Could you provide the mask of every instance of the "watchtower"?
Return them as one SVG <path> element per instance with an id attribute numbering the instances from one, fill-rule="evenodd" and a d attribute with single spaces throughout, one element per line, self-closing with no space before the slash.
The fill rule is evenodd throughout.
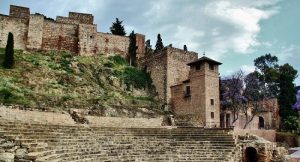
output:
<path id="1" fill-rule="evenodd" d="M 204 56 L 199 59 L 193 62 L 187 64 L 190 68 L 189 75 L 189 79 L 182 81 L 182 83 L 171 87 L 171 92 L 173 108 L 174 114 L 182 118 L 189 118 L 189 122 L 190 122 L 195 126 L 216 127 L 220 127 L 220 110 L 219 87 L 219 76 L 218 67 L 221 63 Z"/>

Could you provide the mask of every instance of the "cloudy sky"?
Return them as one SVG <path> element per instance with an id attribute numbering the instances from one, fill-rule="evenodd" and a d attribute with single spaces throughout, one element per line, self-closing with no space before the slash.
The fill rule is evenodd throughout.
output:
<path id="1" fill-rule="evenodd" d="M 104 32 L 108 32 L 112 22 L 117 17 L 123 20 L 127 33 L 133 30 L 146 35 L 146 39 L 150 39 L 153 46 L 155 45 L 157 33 L 161 33 L 164 44 L 167 45 L 172 43 L 175 47 L 182 48 L 185 43 L 189 49 L 199 53 L 200 58 L 204 51 L 208 57 L 214 58 L 223 63 L 220 69 L 223 77 L 239 69 L 249 72 L 254 70 L 253 64 L 253 60 L 258 57 L 267 53 L 271 53 L 279 58 L 281 64 L 286 63 L 290 63 L 300 72 L 300 0 L 146 0 L 58 0 L 0 0 L 0 13 L 4 14 L 8 14 L 10 4 L 25 6 L 30 8 L 32 13 L 38 12 L 50 17 L 54 18 L 58 15 L 67 16 L 69 11 L 92 13 L 95 19 L 93 23 L 97 24 L 98 31 Z M 300 85 L 300 76 L 296 81 L 296 85 Z"/>

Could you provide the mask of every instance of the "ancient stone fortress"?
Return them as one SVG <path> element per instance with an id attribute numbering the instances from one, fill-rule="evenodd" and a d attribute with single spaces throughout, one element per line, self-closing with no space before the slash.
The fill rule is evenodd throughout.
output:
<path id="1" fill-rule="evenodd" d="M 276 147 L 274 143 L 253 135 L 240 135 L 231 128 L 220 128 L 219 74 L 218 69 L 221 63 L 206 57 L 198 58 L 198 54 L 194 52 L 168 47 L 157 53 L 145 53 L 145 35 L 137 34 L 137 48 L 138 66 L 145 69 L 150 73 L 159 99 L 164 103 L 165 108 L 173 112 L 175 118 L 171 120 L 172 125 L 165 126 L 163 117 L 153 118 L 122 118 L 98 117 L 87 114 L 74 115 L 85 119 L 85 124 L 76 123 L 73 116 L 67 113 L 42 112 L 16 109 L 0 105 L 0 161 L 10 162 L 15 161 L 20 162 L 77 161 L 114 162 L 125 161 L 188 161 L 217 162 L 262 161 L 267 162 L 284 160 L 284 149 Z M 5 47 L 8 32 L 13 32 L 15 41 L 15 48 L 26 50 L 54 50 L 69 51 L 77 55 L 84 55 L 91 56 L 99 53 L 108 54 L 118 54 L 124 57 L 128 55 L 129 38 L 127 37 L 97 32 L 97 27 L 93 22 L 93 15 L 80 13 L 70 12 L 68 17 L 59 16 L 54 20 L 50 20 L 39 14 L 30 14 L 29 8 L 15 6 L 11 6 L 9 15 L 0 15 L 0 47 Z"/>
<path id="2" fill-rule="evenodd" d="M 125 56 L 128 54 L 129 38 L 124 36 L 119 36 L 105 33 L 97 32 L 97 25 L 93 23 L 93 15 L 89 14 L 70 12 L 68 17 L 57 16 L 56 20 L 46 19 L 42 14 L 30 14 L 29 8 L 10 5 L 10 15 L 0 15 L 0 47 L 6 47 L 7 33 L 10 32 L 14 33 L 15 48 L 19 49 L 36 50 L 54 50 L 69 51 L 79 55 L 92 55 L 102 53 L 111 54 L 109 53 L 119 54 Z M 145 46 L 144 48 L 145 35 L 137 34 L 136 38 L 138 47 L 137 52 L 139 57 L 144 53 Z"/>

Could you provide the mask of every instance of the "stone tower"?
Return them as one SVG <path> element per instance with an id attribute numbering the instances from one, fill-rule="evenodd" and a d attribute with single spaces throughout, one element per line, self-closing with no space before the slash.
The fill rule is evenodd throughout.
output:
<path id="1" fill-rule="evenodd" d="M 175 118 L 180 119 L 184 119 L 186 123 L 187 121 L 194 126 L 215 127 L 220 127 L 220 110 L 219 87 L 219 76 L 218 67 L 221 63 L 204 56 L 197 60 L 193 62 L 186 64 L 190 66 L 189 79 L 183 81 L 179 84 L 171 87 L 171 92 L 173 108 Z"/>

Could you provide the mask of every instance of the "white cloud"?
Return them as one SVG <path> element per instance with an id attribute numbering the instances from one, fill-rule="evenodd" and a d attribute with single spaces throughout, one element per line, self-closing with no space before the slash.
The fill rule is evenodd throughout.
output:
<path id="1" fill-rule="evenodd" d="M 268 19 L 271 16 L 278 12 L 278 8 L 273 8 L 268 10 L 264 10 L 256 7 L 261 6 L 268 4 L 274 4 L 272 3 L 263 3 L 256 2 L 259 4 L 252 3 L 248 3 L 244 2 L 236 3 L 236 1 L 228 1 L 222 0 L 224 1 L 214 1 L 210 3 L 205 7 L 205 11 L 207 15 L 219 20 L 219 23 L 230 26 L 229 32 L 231 32 L 231 35 L 228 35 L 226 45 L 227 48 L 235 51 L 235 52 L 244 54 L 246 53 L 250 53 L 253 51 L 252 48 L 261 44 L 257 38 L 260 31 L 260 26 L 259 22 L 264 19 Z"/>
<path id="2" fill-rule="evenodd" d="M 245 74 L 248 74 L 255 71 L 255 67 L 252 65 L 243 65 L 242 64 L 241 69 Z"/>

